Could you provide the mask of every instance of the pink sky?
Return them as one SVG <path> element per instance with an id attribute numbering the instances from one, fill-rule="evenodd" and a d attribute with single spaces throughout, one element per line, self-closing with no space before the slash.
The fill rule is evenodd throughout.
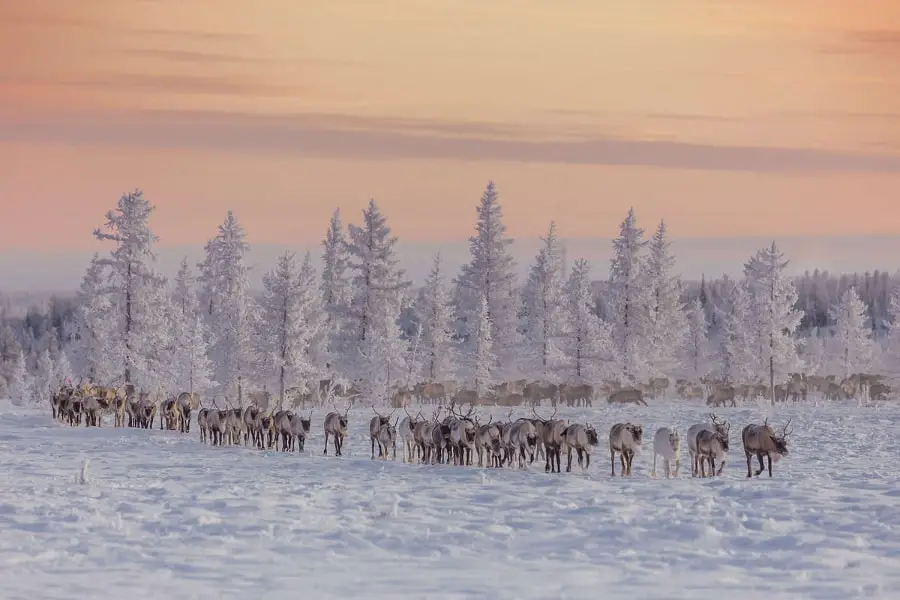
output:
<path id="1" fill-rule="evenodd" d="M 900 3 L 871 0 L 649 0 L 640 3 L 603 0 L 461 2 L 457 0 L 421 0 L 297 2 L 293 0 L 86 0 L 82 2 L 0 0 L 0 250 L 91 249 L 91 232 L 122 193 L 139 186 L 158 207 L 153 226 L 165 245 L 201 245 L 231 208 L 244 224 L 251 242 L 306 245 L 320 240 L 335 205 L 353 220 L 369 197 L 376 197 L 400 239 L 411 241 L 463 241 L 472 231 L 475 203 L 488 179 L 497 181 L 512 237 L 535 238 L 555 218 L 561 235 L 572 238 L 611 237 L 630 205 L 648 229 L 665 216 L 674 237 L 769 237 L 900 234 Z"/>

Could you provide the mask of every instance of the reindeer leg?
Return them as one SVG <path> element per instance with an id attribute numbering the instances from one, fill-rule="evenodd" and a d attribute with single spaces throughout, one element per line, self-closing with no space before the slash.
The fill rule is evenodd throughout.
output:
<path id="1" fill-rule="evenodd" d="M 771 478 L 772 476 L 772 459 L 771 454 L 767 454 L 768 472 L 769 477 Z"/>
<path id="2" fill-rule="evenodd" d="M 757 457 L 759 464 L 759 470 L 755 472 L 755 475 L 758 476 L 763 472 L 764 468 L 764 457 L 762 453 L 757 453 Z"/>
<path id="3" fill-rule="evenodd" d="M 556 473 L 560 473 L 561 471 L 561 449 L 558 445 L 553 452 L 555 452 L 556 460 Z"/>
<path id="4" fill-rule="evenodd" d="M 373 461 L 375 457 L 374 454 L 375 438 L 370 438 L 371 442 L 371 458 Z M 380 450 L 380 445 L 379 447 L 379 452 Z"/>
<path id="5" fill-rule="evenodd" d="M 325 445 L 323 454 L 326 455 L 327 455 L 328 440 L 328 434 L 326 431 L 325 436 Z"/>
<path id="6" fill-rule="evenodd" d="M 568 448 L 567 459 L 567 472 L 571 472 L 572 462 L 572 448 L 570 447 Z"/>
<path id="7" fill-rule="evenodd" d="M 590 452 L 587 450 L 585 450 L 585 465 L 584 469 L 586 470 L 589 469 L 590 461 Z"/>
<path id="8" fill-rule="evenodd" d="M 679 473 L 680 467 L 680 458 L 676 457 L 675 462 L 675 464 L 674 477 L 677 478 Z"/>
<path id="9" fill-rule="evenodd" d="M 751 466 L 752 458 L 752 454 L 748 451 L 745 450 L 745 454 L 747 466 L 747 476 L 748 478 L 752 477 L 752 470 Z"/>
<path id="10" fill-rule="evenodd" d="M 611 463 L 611 476 L 615 477 L 615 451 L 611 449 L 610 451 Z"/>
<path id="11" fill-rule="evenodd" d="M 710 477 L 714 477 L 715 475 L 715 455 L 711 455 L 708 460 L 709 460 L 710 472 Z"/>

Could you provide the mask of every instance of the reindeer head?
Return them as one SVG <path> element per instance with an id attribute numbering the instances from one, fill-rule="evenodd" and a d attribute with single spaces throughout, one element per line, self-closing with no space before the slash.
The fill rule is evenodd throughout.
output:
<path id="1" fill-rule="evenodd" d="M 775 451 L 782 455 L 788 455 L 787 438 L 793 431 L 793 427 L 790 427 L 791 422 L 790 418 L 782 430 L 781 435 L 772 435 L 771 438 L 775 447 Z"/>
<path id="2" fill-rule="evenodd" d="M 305 433 L 309 433 L 311 427 L 312 409 L 309 415 L 305 420 L 301 415 L 300 420 L 301 428 Z"/>
<path id="3" fill-rule="evenodd" d="M 626 424 L 626 428 L 631 434 L 634 441 L 639 444 L 642 443 L 643 431 L 643 426 L 629 423 Z"/>
<path id="4" fill-rule="evenodd" d="M 592 425 L 588 424 L 585 426 L 585 430 L 588 442 L 591 446 L 595 446 L 599 444 L 599 437 L 597 431 Z"/>
<path id="5" fill-rule="evenodd" d="M 672 428 L 669 438 L 669 443 L 672 450 L 676 452 L 680 450 L 680 437 L 677 431 Z"/>

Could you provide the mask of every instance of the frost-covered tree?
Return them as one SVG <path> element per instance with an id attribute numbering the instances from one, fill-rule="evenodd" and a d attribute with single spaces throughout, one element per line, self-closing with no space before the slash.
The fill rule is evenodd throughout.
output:
<path id="1" fill-rule="evenodd" d="M 317 300 L 318 290 L 315 285 L 315 276 L 308 254 L 304 264 L 305 272 L 301 282 L 301 272 L 294 253 L 286 252 L 280 256 L 274 269 L 263 277 L 264 294 L 261 303 L 261 354 L 269 358 L 263 362 L 273 365 L 277 375 L 279 394 L 279 406 L 283 406 L 285 389 L 298 384 L 314 372 L 310 351 L 311 340 L 318 332 L 318 323 L 307 321 L 314 313 L 313 309 Z"/>
<path id="2" fill-rule="evenodd" d="M 420 326 L 418 343 L 414 350 L 423 366 L 424 376 L 427 381 L 443 381 L 455 373 L 457 361 L 456 351 L 453 338 L 453 326 L 454 314 L 449 285 L 443 270 L 441 256 L 439 252 L 434 257 L 431 270 L 416 304 L 416 315 Z"/>
<path id="3" fill-rule="evenodd" d="M 854 373 L 871 371 L 874 350 L 874 344 L 871 338 L 872 329 L 868 322 L 867 309 L 854 288 L 849 288 L 842 296 L 839 303 L 830 310 L 830 316 L 835 324 L 834 333 L 829 342 L 830 372 L 844 379 Z"/>
<path id="4" fill-rule="evenodd" d="M 373 198 L 363 212 L 362 226 L 349 225 L 348 265 L 351 275 L 351 300 L 349 310 L 349 328 L 344 349 L 344 370 L 354 378 L 360 378 L 374 386 L 369 392 L 377 393 L 386 381 L 388 387 L 405 372 L 405 344 L 396 342 L 402 332 L 397 324 L 408 283 L 403 279 L 404 271 L 399 268 L 395 253 L 396 237 L 392 235 L 384 217 Z"/>
<path id="5" fill-rule="evenodd" d="M 681 350 L 681 364 L 684 375 L 691 380 L 697 381 L 706 376 L 710 373 L 712 364 L 712 352 L 710 346 L 708 333 L 709 327 L 706 316 L 706 311 L 701 300 L 697 298 L 690 304 L 688 312 L 688 332 Z"/>
<path id="6" fill-rule="evenodd" d="M 53 389 L 53 384 L 55 372 L 55 366 L 50 354 L 49 349 L 46 349 L 39 354 L 36 372 L 34 378 L 34 387 L 33 391 L 37 400 L 48 397 Z"/>
<path id="7" fill-rule="evenodd" d="M 493 349 L 508 371 L 514 363 L 517 319 L 517 305 L 515 263 L 510 251 L 512 240 L 508 238 L 497 191 L 493 182 L 489 182 L 481 198 L 477 211 L 476 234 L 469 238 L 471 259 L 462 269 L 456 280 L 456 304 L 460 333 L 467 342 L 467 351 L 471 352 L 477 343 L 476 331 L 480 325 L 478 317 L 482 300 L 487 302 Z"/>
<path id="8" fill-rule="evenodd" d="M 332 215 L 326 235 L 322 243 L 323 248 L 322 259 L 321 303 L 325 318 L 326 335 L 329 349 L 337 354 L 340 350 L 344 336 L 343 329 L 348 325 L 350 290 L 347 270 L 348 266 L 347 243 L 345 238 L 339 208 Z"/>
<path id="9" fill-rule="evenodd" d="M 165 307 L 159 304 L 168 299 L 163 292 L 166 280 L 154 270 L 156 258 L 152 248 L 157 239 L 148 226 L 154 208 L 139 190 L 122 195 L 115 209 L 108 211 L 104 229 L 95 229 L 94 234 L 98 240 L 111 242 L 113 247 L 108 258 L 99 258 L 98 263 L 104 267 L 107 275 L 106 287 L 102 292 L 110 298 L 110 313 L 116 324 L 112 339 L 105 343 L 121 344 L 121 374 L 125 383 L 135 383 L 146 388 L 157 387 L 162 376 L 159 370 L 168 364 L 167 359 L 159 356 L 166 344 L 161 338 L 166 330 L 164 326 Z"/>
<path id="10" fill-rule="evenodd" d="M 890 376 L 892 380 L 897 378 L 900 373 L 900 285 L 896 285 L 891 292 L 889 302 L 889 313 L 892 319 L 889 323 L 888 332 L 884 347 L 883 362 L 884 371 Z"/>
<path id="11" fill-rule="evenodd" d="M 327 314 L 323 307 L 318 280 L 318 276 L 314 267 L 311 254 L 307 252 L 301 265 L 298 276 L 300 311 L 308 339 L 305 349 L 306 358 L 305 363 L 310 371 L 300 373 L 301 380 L 325 374 L 324 367 L 330 356 L 326 347 L 327 333 Z"/>
<path id="12" fill-rule="evenodd" d="M 213 367 L 208 355 L 208 333 L 196 293 L 194 277 L 186 259 L 184 259 L 174 281 L 174 287 L 172 299 L 171 336 L 173 347 L 173 393 L 185 392 L 202 394 L 215 387 L 212 378 Z"/>
<path id="13" fill-rule="evenodd" d="M 750 331 L 753 337 L 753 351 L 758 361 L 757 376 L 769 382 L 771 396 L 774 403 L 774 386 L 787 378 L 788 374 L 800 367 L 797 342 L 794 336 L 804 313 L 794 308 L 799 297 L 792 281 L 786 277 L 784 271 L 789 263 L 773 241 L 770 247 L 759 250 L 744 266 L 745 281 L 751 297 L 752 323 Z"/>
<path id="14" fill-rule="evenodd" d="M 620 227 L 620 234 L 613 242 L 613 255 L 610 266 L 608 310 L 616 353 L 620 362 L 619 369 L 622 377 L 627 381 L 644 380 L 649 374 L 646 348 L 647 344 L 649 291 L 644 273 L 645 263 L 643 251 L 648 242 L 644 239 L 644 230 L 638 227 L 633 207 Z"/>
<path id="15" fill-rule="evenodd" d="M 486 297 L 481 300 L 476 318 L 476 326 L 474 332 L 474 338 L 473 351 L 471 355 L 472 377 L 474 389 L 480 398 L 494 385 L 498 358 L 493 350 L 492 329 L 489 305 Z"/>
<path id="16" fill-rule="evenodd" d="M 61 351 L 58 359 L 55 365 L 54 371 L 54 375 L 51 386 L 52 391 L 58 390 L 65 382 L 72 382 L 74 374 L 72 367 L 67 354 L 65 351 Z"/>
<path id="17" fill-rule="evenodd" d="M 215 368 L 214 378 L 223 394 L 236 396 L 242 405 L 246 380 L 254 375 L 257 367 L 257 359 L 254 330 L 258 312 L 256 304 L 250 293 L 249 268 L 246 262 L 249 247 L 245 240 L 245 232 L 230 210 L 224 222 L 218 227 L 217 235 L 206 244 L 206 259 L 200 266 L 204 302 L 209 315 L 207 321 L 211 336 L 210 357 Z"/>
<path id="18" fill-rule="evenodd" d="M 21 351 L 18 358 L 15 362 L 12 374 L 11 379 L 8 385 L 8 392 L 10 401 L 14 404 L 22 406 L 31 403 L 34 397 L 34 393 L 33 380 L 26 367 L 26 357 Z"/>
<path id="19" fill-rule="evenodd" d="M 556 233 L 555 223 L 551 222 L 546 236 L 541 238 L 543 243 L 536 257 L 522 292 L 523 306 L 523 329 L 526 346 L 524 354 L 520 362 L 520 372 L 538 372 L 546 379 L 553 378 L 553 372 L 558 369 L 563 356 L 559 348 L 563 327 L 563 309 L 561 298 L 564 279 L 561 248 Z"/>
<path id="20" fill-rule="evenodd" d="M 647 359 L 650 375 L 654 377 L 667 377 L 672 375 L 677 367 L 679 350 L 683 347 L 689 328 L 684 308 L 681 302 L 682 286 L 679 278 L 674 274 L 675 258 L 671 253 L 665 223 L 661 221 L 653 237 L 650 241 L 645 273 L 648 296 L 648 304 L 646 342 Z"/>
<path id="21" fill-rule="evenodd" d="M 595 301 L 591 292 L 590 265 L 587 260 L 577 259 L 574 264 L 563 294 L 563 331 L 562 348 L 569 373 L 578 381 L 593 382 L 612 377 L 615 373 L 615 359 L 609 325 L 593 312 Z"/>
<path id="22" fill-rule="evenodd" d="M 118 335 L 118 323 L 116 311 L 111 298 L 107 291 L 105 268 L 98 255 L 94 255 L 86 271 L 77 294 L 77 306 L 74 317 L 72 353 L 77 372 L 94 381 L 106 384 L 112 382 L 121 371 L 120 364 L 121 356 L 124 351 L 122 338 Z"/>
<path id="23" fill-rule="evenodd" d="M 732 385 L 756 382 L 758 357 L 754 355 L 751 327 L 753 327 L 753 313 L 751 309 L 751 298 L 745 282 L 732 283 L 727 295 L 728 310 L 721 313 L 719 320 L 722 326 L 721 353 L 721 376 Z"/>

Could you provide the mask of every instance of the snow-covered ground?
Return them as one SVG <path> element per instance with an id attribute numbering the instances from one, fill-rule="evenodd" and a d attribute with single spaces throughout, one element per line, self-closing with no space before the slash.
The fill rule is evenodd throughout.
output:
<path id="1" fill-rule="evenodd" d="M 537 463 L 526 472 L 371 461 L 366 431 L 371 409 L 351 410 L 351 435 L 344 458 L 322 457 L 321 411 L 315 414 L 313 437 L 304 456 L 200 445 L 196 429 L 189 435 L 153 430 L 71 428 L 52 422 L 48 414 L 2 407 L 0 419 L 0 594 L 4 599 L 281 598 L 455 598 L 526 599 L 573 598 L 762 599 L 900 597 L 900 408 L 790 406 L 773 410 L 769 422 L 778 426 L 790 415 L 795 426 L 790 456 L 775 465 L 774 478 L 746 479 L 739 438 L 740 426 L 763 417 L 767 408 L 756 406 L 719 411 L 733 422 L 731 460 L 722 479 L 691 480 L 685 454 L 679 479 L 649 478 L 650 446 L 636 459 L 633 479 L 610 478 L 605 443 L 609 425 L 622 419 L 643 423 L 648 439 L 661 424 L 685 428 L 708 413 L 700 405 L 682 404 L 561 411 L 566 418 L 590 418 L 601 434 L 601 446 L 588 473 L 545 474 Z M 78 483 L 84 458 L 89 458 L 86 484 Z"/>

